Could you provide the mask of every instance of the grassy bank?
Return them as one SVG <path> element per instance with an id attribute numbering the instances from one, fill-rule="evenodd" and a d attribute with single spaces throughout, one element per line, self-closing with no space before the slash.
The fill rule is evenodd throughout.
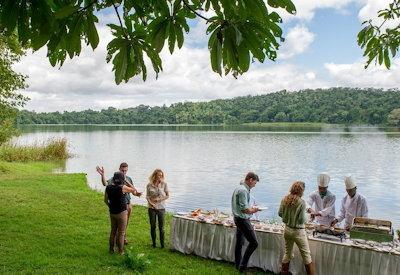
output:
<path id="1" fill-rule="evenodd" d="M 85 273 L 109 273 L 118 274 L 132 272 L 123 265 L 123 257 L 108 254 L 108 243 L 109 225 L 108 212 L 101 194 L 89 189 L 86 184 L 85 174 L 52 174 L 51 170 L 55 167 L 50 163 L 9 163 L 0 161 L 0 244 L 0 273 L 66 273 L 70 274 Z M 149 227 L 147 221 L 146 207 L 135 206 L 133 210 L 133 216 L 128 228 L 128 238 L 134 251 L 144 253 L 149 256 L 151 263 L 147 270 L 146 274 L 235 274 L 233 264 L 203 259 L 195 256 L 187 256 L 167 249 L 151 248 L 149 236 Z M 168 216 L 166 223 L 167 247 L 169 247 L 169 228 L 171 216 Z"/>

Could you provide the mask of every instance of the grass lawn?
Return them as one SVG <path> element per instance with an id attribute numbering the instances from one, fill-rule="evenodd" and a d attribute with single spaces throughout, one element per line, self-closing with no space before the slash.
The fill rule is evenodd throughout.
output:
<path id="1" fill-rule="evenodd" d="M 132 273 L 123 263 L 123 256 L 113 255 L 108 255 L 108 246 L 109 224 L 108 209 L 104 203 L 102 194 L 89 189 L 86 184 L 85 174 L 52 174 L 51 171 L 54 166 L 50 163 L 12 163 L 0 161 L 0 273 L 66 273 L 70 274 L 85 273 L 110 273 L 115 274 Z M 133 249 L 149 256 L 151 263 L 145 274 L 235 274 L 234 264 L 210 260 L 194 256 L 189 256 L 167 249 L 151 248 L 146 208 L 141 206 L 134 206 L 133 215 L 128 228 L 128 238 Z M 169 247 L 169 228 L 171 216 L 168 216 L 166 223 L 166 246 Z"/>

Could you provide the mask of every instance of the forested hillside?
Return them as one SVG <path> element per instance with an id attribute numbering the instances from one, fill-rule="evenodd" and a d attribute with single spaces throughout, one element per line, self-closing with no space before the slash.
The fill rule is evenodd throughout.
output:
<path id="1" fill-rule="evenodd" d="M 347 88 L 331 88 L 328 89 L 304 90 L 296 92 L 281 91 L 263 95 L 239 97 L 231 99 L 222 99 L 205 102 L 191 102 L 177 103 L 170 106 L 150 106 L 142 105 L 125 109 L 110 108 L 99 111 L 88 110 L 77 112 L 64 112 L 38 113 L 22 110 L 18 119 L 18 124 L 224 124 L 235 124 L 257 122 L 319 122 L 339 124 L 391 124 L 396 125 L 399 121 L 396 117 L 400 112 L 396 109 L 400 108 L 400 90 L 365 89 Z"/>

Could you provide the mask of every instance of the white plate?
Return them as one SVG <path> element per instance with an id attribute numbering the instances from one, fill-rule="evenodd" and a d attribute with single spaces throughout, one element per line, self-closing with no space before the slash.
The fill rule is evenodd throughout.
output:
<path id="1" fill-rule="evenodd" d="M 266 210 L 269 208 L 267 207 L 257 207 L 259 210 L 264 211 L 262 210 Z"/>
<path id="2" fill-rule="evenodd" d="M 188 215 L 188 212 L 176 212 L 177 215 L 183 216 Z"/>

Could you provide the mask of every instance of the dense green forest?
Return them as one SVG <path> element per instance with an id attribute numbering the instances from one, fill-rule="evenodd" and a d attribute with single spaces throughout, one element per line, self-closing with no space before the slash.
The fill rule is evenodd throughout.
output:
<path id="1" fill-rule="evenodd" d="M 329 89 L 304 90 L 296 92 L 281 91 L 263 95 L 238 97 L 231 99 L 222 99 L 205 102 L 191 102 L 177 103 L 170 106 L 148 106 L 144 105 L 120 110 L 112 107 L 99 111 L 88 110 L 76 112 L 65 112 L 37 113 L 24 110 L 19 113 L 18 124 L 234 124 L 258 122 L 318 122 L 338 124 L 368 124 L 377 125 L 390 124 L 399 126 L 400 90 L 395 90 L 344 88 L 331 88 Z"/>

